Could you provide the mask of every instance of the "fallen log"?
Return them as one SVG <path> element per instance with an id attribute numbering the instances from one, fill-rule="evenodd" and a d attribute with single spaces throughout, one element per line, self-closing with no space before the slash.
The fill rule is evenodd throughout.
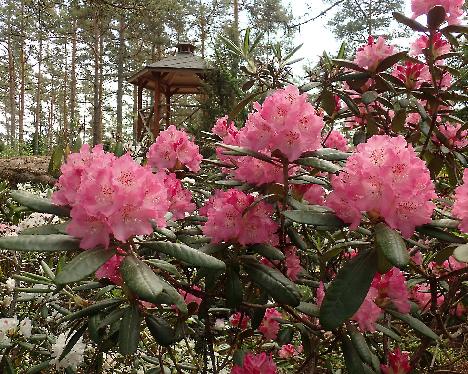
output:
<path id="1" fill-rule="evenodd" d="M 34 183 L 40 183 L 54 186 L 56 179 L 48 173 L 48 169 L 50 160 L 50 156 L 23 156 L 18 157 L 0 158 L 0 180 L 4 180 L 8 181 L 13 185 L 29 182 Z"/>

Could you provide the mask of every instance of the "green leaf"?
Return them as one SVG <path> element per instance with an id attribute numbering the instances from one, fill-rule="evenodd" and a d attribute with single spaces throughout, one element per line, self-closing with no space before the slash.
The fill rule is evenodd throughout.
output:
<path id="1" fill-rule="evenodd" d="M 12 198 L 20 204 L 27 207 L 32 210 L 38 212 L 42 213 L 46 213 L 56 215 L 62 217 L 69 217 L 70 209 L 65 207 L 59 206 L 52 203 L 50 199 L 42 198 L 35 195 L 31 193 L 24 191 L 13 190 L 10 194 Z"/>
<path id="2" fill-rule="evenodd" d="M 32 374 L 43 373 L 45 369 L 49 367 L 51 365 L 50 360 L 48 360 L 29 368 L 26 372 L 26 374 Z"/>
<path id="3" fill-rule="evenodd" d="M 416 21 L 410 18 L 409 18 L 402 14 L 398 12 L 392 12 L 393 16 L 398 22 L 403 24 L 407 26 L 416 31 L 423 32 L 429 31 L 429 29 L 423 25 Z"/>
<path id="4" fill-rule="evenodd" d="M 223 154 L 229 155 L 244 156 L 250 156 L 266 162 L 274 164 L 274 162 L 272 158 L 259 152 L 253 151 L 249 149 L 238 146 L 233 145 L 229 145 L 222 143 L 217 143 L 217 145 L 221 147 L 226 149 L 228 151 L 224 151 Z"/>
<path id="5" fill-rule="evenodd" d="M 315 157 L 307 157 L 305 158 L 300 158 L 295 161 L 296 164 L 306 166 L 312 167 L 319 170 L 325 171 L 331 173 L 335 173 L 341 170 L 341 167 L 329 161 L 320 159 Z"/>
<path id="6" fill-rule="evenodd" d="M 318 306 L 318 305 L 312 303 L 304 302 L 300 302 L 300 304 L 295 308 L 300 312 L 310 316 L 317 317 L 319 316 L 319 312 L 320 310 Z"/>
<path id="7" fill-rule="evenodd" d="M 166 261 L 157 259 L 152 259 L 148 260 L 145 260 L 145 262 L 149 263 L 161 269 L 174 275 L 179 276 L 180 274 L 178 271 L 176 266 Z"/>
<path id="8" fill-rule="evenodd" d="M 287 278 L 279 271 L 257 262 L 250 262 L 242 264 L 250 279 L 268 293 L 276 301 L 287 305 L 296 306 L 300 304 L 300 294 L 295 284 Z"/>
<path id="9" fill-rule="evenodd" d="M 407 115 L 405 110 L 401 110 L 397 112 L 396 113 L 392 120 L 391 126 L 392 130 L 398 133 L 402 131 L 403 131 L 406 121 Z"/>
<path id="10" fill-rule="evenodd" d="M 254 92 L 250 94 L 239 102 L 229 114 L 229 118 L 233 119 L 237 117 L 245 107 L 246 107 L 259 96 L 263 94 L 263 91 L 254 91 Z"/>
<path id="11" fill-rule="evenodd" d="M 75 332 L 71 337 L 67 339 L 66 344 L 58 359 L 58 361 L 59 361 L 63 360 L 76 344 L 81 336 L 82 336 L 87 329 L 87 324 L 83 324 L 79 329 L 75 331 Z"/>
<path id="12" fill-rule="evenodd" d="M 119 350 L 122 355 L 127 355 L 134 354 L 137 350 L 140 334 L 140 321 L 141 319 L 137 305 L 133 304 L 126 309 L 120 324 L 119 333 Z"/>
<path id="13" fill-rule="evenodd" d="M 67 224 L 65 223 L 62 223 L 58 224 L 48 224 L 36 227 L 24 228 L 26 229 L 21 230 L 20 235 L 41 235 L 60 234 L 64 233 Z"/>
<path id="14" fill-rule="evenodd" d="M 330 117 L 333 113 L 334 113 L 336 108 L 336 104 L 335 99 L 333 93 L 328 90 L 324 90 L 321 95 L 320 98 L 321 102 L 321 106 Z"/>
<path id="15" fill-rule="evenodd" d="M 350 325 L 346 327 L 350 335 L 352 344 L 363 361 L 372 364 L 372 354 L 366 341 L 364 337 L 358 330 L 355 326 Z"/>
<path id="16" fill-rule="evenodd" d="M 379 63 L 379 64 L 376 69 L 376 72 L 382 72 L 390 68 L 407 56 L 407 52 L 403 51 L 405 52 L 399 52 L 393 55 L 387 57 Z"/>
<path id="17" fill-rule="evenodd" d="M 374 91 L 370 90 L 372 91 L 367 91 L 362 94 L 361 99 L 363 103 L 367 105 L 372 103 L 373 102 L 378 98 L 379 94 L 375 91 Z"/>
<path id="18" fill-rule="evenodd" d="M 270 260 L 280 260 L 280 261 L 285 259 L 285 255 L 278 249 L 268 244 L 255 244 L 249 247 L 252 251 L 253 251 Z"/>
<path id="19" fill-rule="evenodd" d="M 364 372 L 363 363 L 361 359 L 349 338 L 346 336 L 342 336 L 342 348 L 346 366 L 348 374 L 363 374 Z"/>
<path id="20" fill-rule="evenodd" d="M 162 241 L 160 242 L 145 242 L 144 246 L 162 253 L 169 255 L 190 265 L 212 269 L 224 270 L 226 265 L 223 261 L 195 249 L 184 244 L 171 243 Z"/>
<path id="21" fill-rule="evenodd" d="M 377 259 L 374 251 L 368 251 L 364 250 L 345 264 L 327 289 L 325 296 L 320 309 L 320 322 L 324 329 L 331 330 L 337 328 L 348 319 L 352 317 L 362 304 L 367 294 L 374 276 L 377 270 Z"/>
<path id="22" fill-rule="evenodd" d="M 120 267 L 120 272 L 122 275 L 125 285 L 143 299 L 150 302 L 157 303 L 158 301 L 157 296 L 163 291 L 163 286 L 160 279 L 149 266 L 142 261 L 133 256 L 126 256 Z"/>
<path id="23" fill-rule="evenodd" d="M 381 222 L 376 225 L 374 230 L 376 246 L 379 252 L 383 254 L 386 259 L 393 265 L 399 268 L 402 268 L 408 265 L 410 257 L 404 241 L 398 232 L 392 229 L 384 223 Z"/>
<path id="24" fill-rule="evenodd" d="M 453 253 L 453 255 L 458 261 L 463 262 L 468 262 L 468 244 L 466 244 L 456 248 Z"/>
<path id="25" fill-rule="evenodd" d="M 0 238 L 0 249 L 23 251 L 36 251 L 41 252 L 64 251 L 76 250 L 79 249 L 79 240 L 68 235 L 56 234 L 49 235 L 24 235 L 4 237 Z"/>
<path id="26" fill-rule="evenodd" d="M 465 244 L 466 240 L 447 231 L 442 230 L 428 225 L 424 225 L 416 228 L 416 231 L 420 233 L 440 240 L 452 243 Z M 1 241 L 0 243 L 0 248 L 1 246 Z"/>
<path id="27" fill-rule="evenodd" d="M 152 335 L 158 344 L 165 347 L 169 346 L 177 341 L 175 331 L 169 323 L 164 319 L 151 316 L 148 316 L 145 318 L 146 324 Z"/>
<path id="28" fill-rule="evenodd" d="M 441 31 L 446 32 L 453 33 L 468 34 L 468 26 L 460 25 L 450 25 L 446 27 Z"/>
<path id="29" fill-rule="evenodd" d="M 443 6 L 437 5 L 430 9 L 428 13 L 427 14 L 427 21 L 429 29 L 434 30 L 438 29 L 439 26 L 445 21 L 446 17 L 446 12 Z"/>
<path id="30" fill-rule="evenodd" d="M 406 323 L 415 330 L 424 335 L 432 339 L 437 340 L 439 339 L 438 335 L 434 333 L 431 329 L 418 319 L 413 317 L 409 314 L 403 314 L 393 310 L 387 309 L 386 312 L 399 319 Z"/>
<path id="31" fill-rule="evenodd" d="M 399 335 L 397 333 L 390 329 L 377 323 L 374 325 L 376 326 L 376 330 L 393 339 L 396 341 L 401 341 L 401 339 Z"/>
<path id="32" fill-rule="evenodd" d="M 366 70 L 353 62 L 347 60 L 339 59 L 332 59 L 332 62 L 336 65 L 342 67 L 348 68 L 349 69 L 358 71 L 362 72 L 366 72 Z"/>
<path id="33" fill-rule="evenodd" d="M 228 306 L 234 308 L 238 306 L 242 303 L 243 293 L 243 289 L 242 284 L 240 280 L 239 274 L 233 269 L 229 269 L 227 273 L 226 283 L 225 288 L 226 297 Z"/>
<path id="34" fill-rule="evenodd" d="M 329 148 L 323 148 L 313 152 L 314 155 L 319 158 L 324 160 L 331 161 L 343 161 L 347 159 L 352 154 Z"/>
<path id="35" fill-rule="evenodd" d="M 56 276 L 54 281 L 58 284 L 65 284 L 79 281 L 94 273 L 97 270 L 115 254 L 115 251 L 110 249 L 93 249 L 91 250 L 86 250 L 82 252 L 65 265 L 60 272 Z"/>
<path id="36" fill-rule="evenodd" d="M 337 228 L 346 226 L 334 213 L 330 212 L 317 212 L 301 210 L 292 210 L 281 212 L 285 217 L 295 222 L 305 224 L 317 226 L 337 227 Z"/>
<path id="37" fill-rule="evenodd" d="M 85 308 L 73 313 L 66 315 L 59 320 L 60 323 L 67 321 L 81 318 L 85 316 L 92 315 L 100 311 L 101 310 L 116 306 L 116 305 L 121 303 L 123 299 L 117 298 L 112 298 L 97 302 Z"/>
<path id="38" fill-rule="evenodd" d="M 123 309 L 116 309 L 111 312 L 107 314 L 104 318 L 100 320 L 98 325 L 97 328 L 99 330 L 120 320 L 125 312 L 127 310 Z"/>

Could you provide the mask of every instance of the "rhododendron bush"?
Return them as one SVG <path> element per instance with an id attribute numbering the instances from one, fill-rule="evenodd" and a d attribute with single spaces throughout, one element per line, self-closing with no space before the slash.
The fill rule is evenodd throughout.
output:
<path id="1" fill-rule="evenodd" d="M 212 134 L 198 140 L 173 125 L 160 132 L 141 163 L 129 153 L 120 156 L 86 145 L 67 157 L 50 200 L 21 191 L 12 191 L 12 198 L 29 209 L 50 215 L 49 223 L 0 237 L 4 257 L 13 252 L 38 252 L 50 261 L 40 261 L 41 273 L 13 272 L 3 285 L 0 321 L 0 372 L 11 372 L 22 354 L 27 356 L 29 373 L 58 370 L 93 372 L 123 372 L 123 367 L 150 373 L 332 373 L 339 369 L 352 373 L 390 373 L 431 372 L 465 363 L 463 336 L 467 331 L 466 319 L 468 268 L 468 125 L 456 114 L 468 99 L 461 74 L 467 69 L 459 50 L 468 29 L 462 25 L 462 1 L 412 1 L 413 19 L 397 13 L 395 18 L 414 33 L 410 52 L 390 44 L 382 37 L 372 37 L 348 59 L 323 57 L 320 71 L 307 86 L 261 86 L 245 122 L 225 115 L 213 125 Z M 212 149 L 212 156 L 203 159 L 197 143 Z M 56 339 L 48 339 L 49 320 L 53 320 Z"/>

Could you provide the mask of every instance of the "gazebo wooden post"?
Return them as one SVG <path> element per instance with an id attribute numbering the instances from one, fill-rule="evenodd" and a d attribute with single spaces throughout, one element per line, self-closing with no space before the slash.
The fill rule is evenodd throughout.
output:
<path id="1" fill-rule="evenodd" d="M 136 138 L 139 142 L 140 141 L 142 136 L 143 130 L 143 121 L 141 116 L 141 112 L 143 99 L 143 86 L 138 84 L 137 89 L 137 119 Z"/>
<path id="2" fill-rule="evenodd" d="M 171 120 L 171 95 L 170 88 L 168 88 L 165 93 L 166 99 L 166 126 L 167 128 L 170 124 Z"/>
<path id="3" fill-rule="evenodd" d="M 152 133 L 155 138 L 159 135 L 160 127 L 160 105 L 159 107 L 160 101 L 161 92 L 160 77 L 160 73 L 156 73 L 155 76 L 155 83 L 154 104 L 154 119 L 152 129 Z"/>

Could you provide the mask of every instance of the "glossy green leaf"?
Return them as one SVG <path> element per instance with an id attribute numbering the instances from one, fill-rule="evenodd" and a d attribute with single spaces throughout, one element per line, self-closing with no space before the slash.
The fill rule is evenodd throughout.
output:
<path id="1" fill-rule="evenodd" d="M 285 259 L 285 255 L 278 249 L 268 244 L 255 244 L 249 247 L 252 251 L 253 251 L 270 260 L 283 260 Z"/>
<path id="2" fill-rule="evenodd" d="M 306 166 L 312 167 L 316 169 L 321 170 L 326 172 L 335 173 L 341 170 L 341 167 L 329 161 L 325 160 L 315 157 L 307 157 L 305 158 L 300 158 L 295 161 L 296 164 Z"/>
<path id="3" fill-rule="evenodd" d="M 463 238 L 459 236 L 452 234 L 451 232 L 442 230 L 438 228 L 429 226 L 428 225 L 424 225 L 416 228 L 416 231 L 422 234 L 444 241 L 451 243 L 465 244 L 466 240 Z"/>
<path id="4" fill-rule="evenodd" d="M 51 366 L 50 360 L 48 360 L 34 366 L 30 368 L 26 371 L 26 374 L 35 374 L 42 373 L 46 372 L 44 370 Z"/>
<path id="5" fill-rule="evenodd" d="M 164 319 L 151 316 L 147 316 L 145 319 L 147 327 L 158 344 L 165 347 L 169 346 L 177 341 L 175 331 L 169 323 Z"/>
<path id="6" fill-rule="evenodd" d="M 45 252 L 62 251 L 79 250 L 79 240 L 68 235 L 56 234 L 52 234 L 50 235 L 29 235 L 9 236 L 0 238 L 0 249 L 23 251 L 32 251 Z"/>
<path id="7" fill-rule="evenodd" d="M 140 335 L 140 323 L 141 319 L 137 305 L 131 305 L 126 309 L 120 324 L 119 333 L 119 350 L 122 355 L 128 355 L 133 354 L 137 351 Z"/>
<path id="8" fill-rule="evenodd" d="M 456 248 L 453 252 L 453 255 L 458 261 L 463 262 L 468 262 L 468 244 L 466 244 Z"/>
<path id="9" fill-rule="evenodd" d="M 323 148 L 313 152 L 313 155 L 321 159 L 329 161 L 343 161 L 347 159 L 351 154 L 351 153 L 344 152 L 337 150 L 329 148 Z"/>
<path id="10" fill-rule="evenodd" d="M 292 210 L 288 211 L 284 211 L 282 214 L 287 218 L 295 222 L 305 224 L 317 226 L 337 227 L 337 228 L 346 226 L 334 213 L 330 212 L 317 212 L 302 210 Z"/>
<path id="11" fill-rule="evenodd" d="M 120 272 L 122 275 L 123 280 L 126 286 L 144 300 L 155 303 L 158 301 L 157 297 L 162 292 L 163 288 L 161 280 L 154 272 L 151 268 L 142 261 L 133 256 L 127 256 L 122 263 L 120 268 Z"/>
<path id="12" fill-rule="evenodd" d="M 116 306 L 122 302 L 122 299 L 118 298 L 112 298 L 100 301 L 99 301 L 87 307 L 73 313 L 68 314 L 60 319 L 59 322 L 63 322 L 78 319 L 90 315 L 94 314 L 102 310 L 112 307 Z"/>
<path id="13" fill-rule="evenodd" d="M 277 302 L 293 306 L 299 305 L 300 301 L 300 294 L 295 284 L 288 279 L 279 271 L 257 262 L 250 262 L 242 264 L 250 279 L 269 294 Z"/>
<path id="14" fill-rule="evenodd" d="M 193 266 L 202 267 L 221 270 L 225 269 L 225 263 L 222 261 L 212 256 L 206 254 L 198 250 L 183 244 L 164 242 L 145 242 L 144 246 L 157 251 L 164 253 Z"/>
<path id="15" fill-rule="evenodd" d="M 20 235 L 41 235 L 60 234 L 65 233 L 66 223 L 63 223 L 59 224 L 48 224 L 40 226 L 27 228 L 21 230 Z"/>
<path id="16" fill-rule="evenodd" d="M 374 276 L 377 270 L 377 257 L 375 251 L 360 251 L 358 255 L 346 263 L 328 287 L 320 309 L 320 322 L 323 327 L 328 330 L 332 330 L 339 327 L 343 322 L 352 317 L 362 304 L 367 294 Z"/>
<path id="17" fill-rule="evenodd" d="M 351 338 L 351 341 L 355 349 L 363 361 L 372 364 L 372 354 L 366 341 L 364 337 L 355 326 L 350 325 L 346 327 Z"/>
<path id="18" fill-rule="evenodd" d="M 362 374 L 366 371 L 364 371 L 363 363 L 358 353 L 350 340 L 347 336 L 342 336 L 342 348 L 346 366 L 348 374 Z"/>
<path id="19" fill-rule="evenodd" d="M 376 72 L 382 72 L 390 68 L 407 56 L 407 52 L 399 52 L 395 54 L 387 57 L 380 62 L 376 69 Z"/>
<path id="20" fill-rule="evenodd" d="M 437 340 L 439 339 L 438 335 L 433 332 L 430 328 L 421 321 L 414 317 L 409 314 L 403 314 L 393 310 L 387 309 L 386 312 L 399 319 L 406 323 L 415 330 L 424 335 L 432 339 Z"/>
<path id="21" fill-rule="evenodd" d="M 176 266 L 166 261 L 157 259 L 153 259 L 149 260 L 145 260 L 145 262 L 146 262 L 157 267 L 158 268 L 168 272 L 174 275 L 179 276 L 180 274 L 178 271 Z"/>
<path id="22" fill-rule="evenodd" d="M 411 18 L 407 17 L 404 15 L 398 12 L 393 12 L 393 17 L 399 22 L 407 26 L 416 31 L 423 32 L 429 31 L 429 29 L 423 25 L 416 21 Z"/>
<path id="23" fill-rule="evenodd" d="M 391 329 L 376 323 L 375 326 L 376 326 L 376 330 L 391 338 L 396 341 L 401 341 L 401 339 L 399 335 Z"/>
<path id="24" fill-rule="evenodd" d="M 355 63 L 347 60 L 339 59 L 332 59 L 332 61 L 335 65 L 353 70 L 362 72 L 366 72 L 366 70 Z"/>
<path id="25" fill-rule="evenodd" d="M 65 207 L 59 206 L 52 203 L 50 199 L 42 198 L 35 195 L 31 193 L 25 191 L 13 190 L 10 194 L 12 198 L 20 204 L 27 207 L 32 210 L 38 212 L 42 213 L 46 213 L 56 215 L 62 217 L 69 217 L 70 209 Z"/>
<path id="26" fill-rule="evenodd" d="M 305 302 L 300 302 L 300 304 L 295 308 L 300 312 L 310 316 L 317 317 L 319 316 L 320 308 L 316 304 Z"/>
<path id="27" fill-rule="evenodd" d="M 240 305 L 242 301 L 243 295 L 243 289 L 242 284 L 240 280 L 239 274 L 233 269 L 229 269 L 226 279 L 225 288 L 227 303 L 228 306 L 234 308 Z"/>
<path id="28" fill-rule="evenodd" d="M 379 252 L 393 265 L 399 268 L 402 268 L 409 264 L 410 257 L 406 245 L 400 234 L 396 231 L 392 229 L 383 222 L 376 224 L 374 233 L 376 246 Z"/>
<path id="29" fill-rule="evenodd" d="M 446 17 L 446 12 L 443 6 L 439 5 L 432 7 L 427 14 L 427 22 L 429 29 L 434 30 L 435 30 L 445 21 Z"/>
<path id="30" fill-rule="evenodd" d="M 54 281 L 58 284 L 65 284 L 81 280 L 92 274 L 111 258 L 115 253 L 115 251 L 110 249 L 93 249 L 91 250 L 85 250 L 76 256 L 62 268 L 62 269 L 56 276 Z"/>
<path id="31" fill-rule="evenodd" d="M 375 101 L 378 98 L 379 94 L 375 91 L 367 91 L 362 94 L 361 99 L 364 104 L 370 104 Z"/>

